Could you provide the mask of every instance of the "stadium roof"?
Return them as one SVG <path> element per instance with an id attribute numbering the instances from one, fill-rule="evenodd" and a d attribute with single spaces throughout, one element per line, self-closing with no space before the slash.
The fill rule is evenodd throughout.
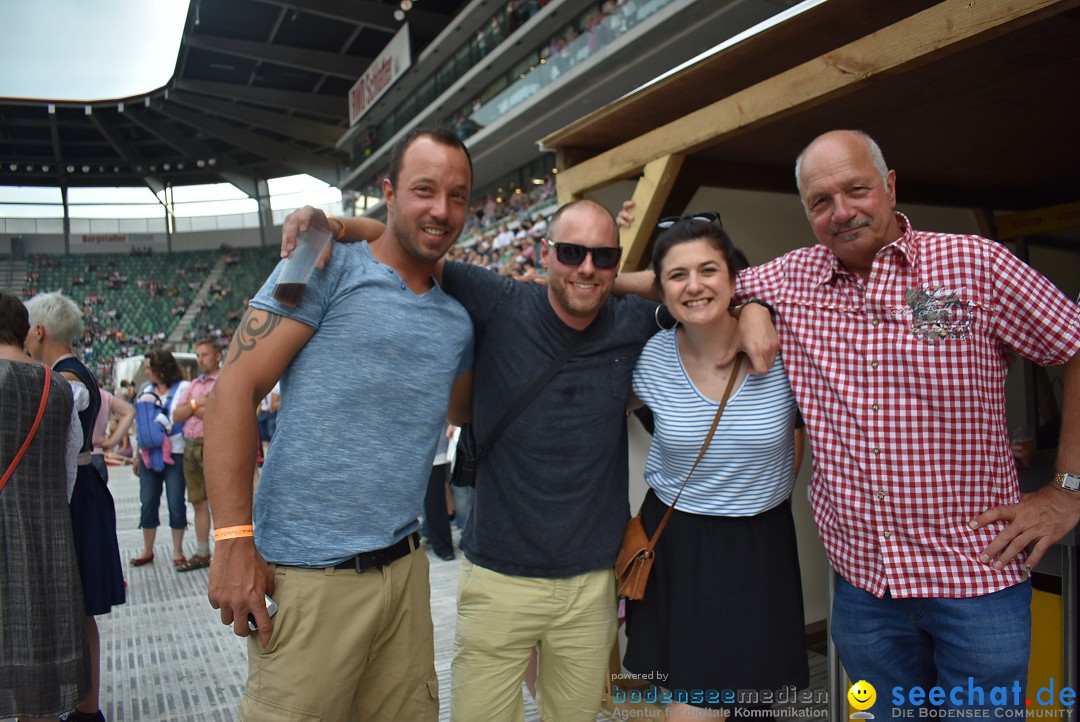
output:
<path id="1" fill-rule="evenodd" d="M 157 192 L 167 184 L 178 185 L 229 182 L 252 189 L 254 180 L 306 173 L 336 186 L 348 156 L 334 145 L 348 128 L 347 92 L 404 23 L 394 17 L 404 3 L 395 0 L 192 0 L 173 78 L 166 86 L 144 96 L 87 103 L 69 103 L 0 98 L 0 185 L 45 186 L 148 186 Z M 466 4 L 466 0 L 422 0 L 405 13 L 414 55 L 419 54 Z"/>

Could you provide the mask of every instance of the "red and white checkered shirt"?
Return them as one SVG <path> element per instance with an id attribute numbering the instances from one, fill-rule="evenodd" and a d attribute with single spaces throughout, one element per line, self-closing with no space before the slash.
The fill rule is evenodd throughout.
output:
<path id="1" fill-rule="evenodd" d="M 1006 426 L 1004 385 L 1012 350 L 1042 365 L 1063 364 L 1080 350 L 1080 307 L 1000 244 L 978 237 L 914 231 L 904 216 L 897 214 L 904 235 L 878 252 L 867 283 L 845 269 L 824 245 L 800 249 L 739 274 L 740 297 L 759 297 L 775 306 L 782 352 L 815 454 L 810 496 L 819 532 L 835 570 L 851 583 L 880 597 L 889 589 L 894 597 L 968 597 L 995 592 L 1023 580 L 1022 558 L 997 571 L 978 561 L 978 556 L 1005 525 L 1004 521 L 973 532 L 967 522 L 989 508 L 1018 501 L 1019 487 Z"/>

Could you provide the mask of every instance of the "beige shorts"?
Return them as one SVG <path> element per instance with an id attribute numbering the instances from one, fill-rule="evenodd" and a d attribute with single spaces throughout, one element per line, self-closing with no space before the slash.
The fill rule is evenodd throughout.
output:
<path id="1" fill-rule="evenodd" d="M 272 565 L 276 579 L 273 597 L 279 606 L 270 643 L 264 649 L 256 633 L 248 641 L 249 674 L 238 717 L 249 722 L 279 722 L 302 720 L 396 721 L 436 722 L 438 718 L 438 684 L 434 666 L 434 652 L 427 556 L 422 551 L 415 551 L 385 567 L 358 574 L 353 570 L 314 570 Z"/>
<path id="2" fill-rule="evenodd" d="M 201 439 L 185 439 L 185 445 L 183 457 L 184 461 L 184 472 L 188 502 L 193 504 L 207 499 L 204 471 L 203 456 L 204 443 Z"/>
<path id="3" fill-rule="evenodd" d="M 463 561 L 459 580 L 458 611 L 452 672 L 451 715 L 452 722 L 519 722 L 525 718 L 521 685 L 532 649 L 539 643 L 538 705 L 542 719 L 564 722 L 593 722 L 599 712 L 609 673 L 609 658 L 617 629 L 616 594 L 613 570 L 600 570 L 568 578 L 557 579 L 508 576 Z"/>

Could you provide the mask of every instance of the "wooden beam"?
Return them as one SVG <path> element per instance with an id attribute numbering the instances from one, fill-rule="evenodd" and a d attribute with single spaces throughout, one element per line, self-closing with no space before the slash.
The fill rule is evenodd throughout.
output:
<path id="1" fill-rule="evenodd" d="M 1080 0 L 946 0 L 933 7 L 777 75 L 644 134 L 572 167 L 561 169 L 559 176 L 560 196 L 578 196 L 620 177 L 636 174 L 649 162 L 673 154 L 690 154 L 742 131 L 786 116 L 847 94 L 885 72 L 927 63 L 1080 5 Z"/>
<path id="2" fill-rule="evenodd" d="M 998 235 L 997 240 L 1004 241 L 1020 237 L 1073 228 L 1080 226 L 1080 201 L 1046 208 L 1003 215 L 997 218 Z"/>
<path id="3" fill-rule="evenodd" d="M 623 249 L 621 270 L 628 271 L 640 270 L 653 230 L 672 188 L 675 184 L 684 160 L 683 155 L 669 155 L 651 162 L 645 166 L 643 174 L 638 181 L 632 197 L 634 204 L 634 223 L 628 228 L 620 229 L 620 244 Z"/>
<path id="4" fill-rule="evenodd" d="M 1006 244 L 1016 244 L 1023 243 L 1029 246 L 1033 245 L 1080 253 L 1080 242 L 1072 239 L 1051 237 L 1047 236 L 1019 236 L 1019 237 L 1008 239 L 1002 242 Z"/>
<path id="5" fill-rule="evenodd" d="M 580 162 L 589 157 L 589 153 L 574 147 L 566 146 L 556 150 L 556 166 L 561 173 L 563 168 L 568 168 Z M 564 195 L 562 191 L 563 184 L 558 182 L 558 176 L 556 173 L 556 180 L 557 202 L 560 207 L 572 201 L 583 197 L 579 194 L 575 195 L 571 194 Z"/>
<path id="6" fill-rule="evenodd" d="M 984 238 L 997 239 L 997 227 L 995 217 L 992 209 L 987 207 L 977 207 L 971 209 L 972 215 L 975 221 L 978 234 Z"/>

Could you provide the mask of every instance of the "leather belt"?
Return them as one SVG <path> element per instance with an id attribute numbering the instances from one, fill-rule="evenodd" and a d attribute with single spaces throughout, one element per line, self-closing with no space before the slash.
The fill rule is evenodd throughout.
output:
<path id="1" fill-rule="evenodd" d="M 370 569 L 381 568 L 407 555 L 419 547 L 419 532 L 414 532 L 395 543 L 385 548 L 358 554 L 334 566 L 335 569 L 354 570 L 359 574 Z"/>

